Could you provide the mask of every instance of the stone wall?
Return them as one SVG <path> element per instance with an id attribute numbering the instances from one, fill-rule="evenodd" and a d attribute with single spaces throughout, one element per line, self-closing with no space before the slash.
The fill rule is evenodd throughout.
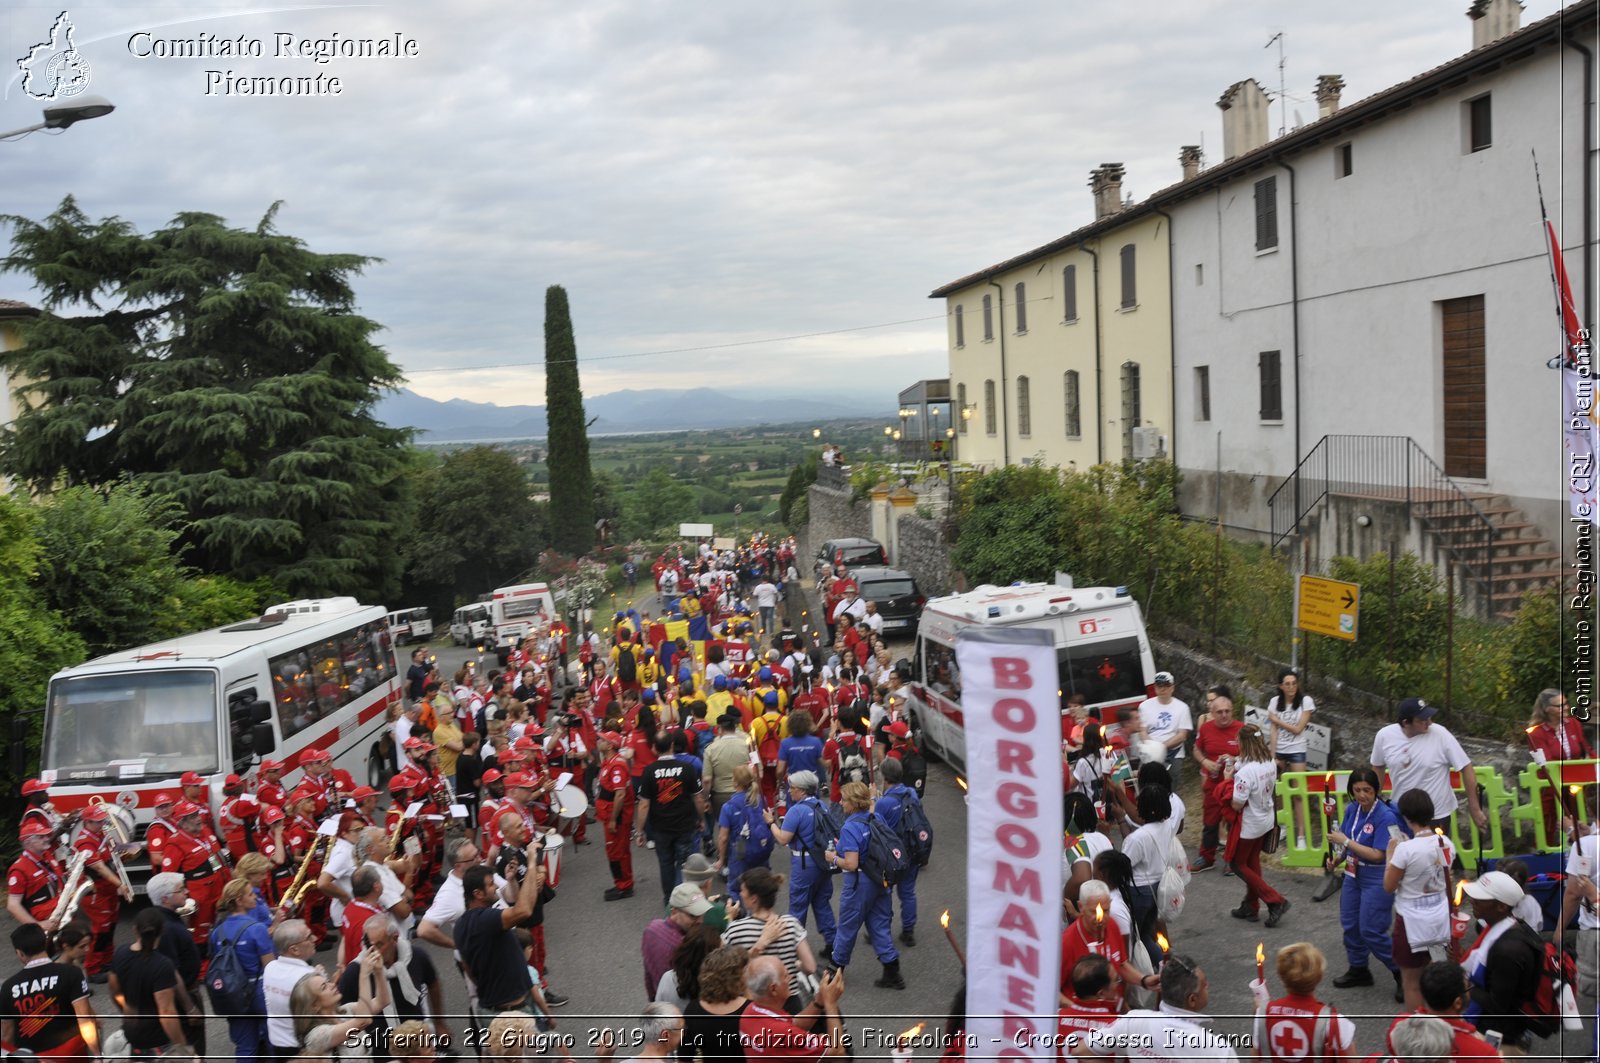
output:
<path id="1" fill-rule="evenodd" d="M 944 543 L 940 522 L 902 511 L 896 522 L 897 541 L 884 544 L 890 555 L 891 566 L 907 571 L 915 578 L 922 593 L 930 597 L 951 593 L 961 584 L 950 563 L 948 544 Z M 872 538 L 882 542 L 884 537 L 873 535 L 873 507 L 883 507 L 887 520 L 891 504 L 864 499 L 852 504 L 850 493 L 822 485 L 820 481 L 809 488 L 809 520 L 798 537 L 802 559 L 802 576 L 810 578 L 812 564 L 822 543 L 830 539 L 846 537 Z"/>
<path id="2" fill-rule="evenodd" d="M 899 561 L 896 567 L 909 571 L 916 580 L 921 593 L 930 598 L 954 593 L 957 588 L 957 575 L 953 570 L 950 558 L 950 546 L 944 542 L 942 522 L 908 514 L 899 517 L 898 526 Z"/>

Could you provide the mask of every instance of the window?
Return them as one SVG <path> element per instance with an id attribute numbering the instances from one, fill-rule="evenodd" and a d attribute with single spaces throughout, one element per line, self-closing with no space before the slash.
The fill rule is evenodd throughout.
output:
<path id="1" fill-rule="evenodd" d="M 1195 268 L 1195 282 L 1197 286 L 1203 286 L 1204 282 L 1203 275 L 1203 264 L 1196 263 Z"/>
<path id="2" fill-rule="evenodd" d="M 982 299 L 984 341 L 992 341 L 994 337 L 992 296 L 985 294 Z"/>
<path id="3" fill-rule="evenodd" d="M 1275 249 L 1278 245 L 1278 227 L 1276 203 L 1276 177 L 1268 177 L 1255 183 L 1254 190 L 1256 237 L 1256 250 L 1261 251 Z"/>
<path id="4" fill-rule="evenodd" d="M 1137 304 L 1135 279 L 1136 249 L 1132 243 L 1122 246 L 1120 253 L 1121 273 L 1121 308 L 1126 309 L 1135 308 Z"/>
<path id="5" fill-rule="evenodd" d="M 1017 423 L 1019 436 L 1026 437 L 1031 435 L 1030 381 L 1028 376 L 1022 374 L 1016 380 Z"/>
<path id="6" fill-rule="evenodd" d="M 1283 419 L 1282 404 L 1281 351 L 1267 351 L 1260 353 L 1258 362 L 1260 383 L 1260 419 L 1264 421 L 1279 421 Z"/>
<path id="7" fill-rule="evenodd" d="M 1063 268 L 1063 287 L 1064 321 L 1072 322 L 1077 320 L 1076 282 L 1076 265 L 1069 265 Z"/>
<path id="8" fill-rule="evenodd" d="M 1140 367 L 1138 363 L 1130 361 L 1121 365 L 1123 458 L 1131 461 L 1133 457 L 1133 430 L 1141 425 Z"/>
<path id="9" fill-rule="evenodd" d="M 1346 143 L 1336 147 L 1334 153 L 1336 179 L 1350 176 L 1353 172 L 1353 144 Z"/>
<path id="10" fill-rule="evenodd" d="M 958 408 L 953 415 L 957 422 L 961 434 L 967 434 L 969 417 L 967 387 L 965 383 L 959 383 L 957 390 L 957 398 Z"/>
<path id="11" fill-rule="evenodd" d="M 1017 282 L 1014 289 L 1014 314 L 1016 322 L 1016 334 L 1022 334 L 1027 331 L 1026 318 L 1026 304 L 1025 283 Z"/>
<path id="12" fill-rule="evenodd" d="M 1466 115 L 1467 153 L 1477 152 L 1489 148 L 1492 144 L 1491 107 L 1491 96 L 1487 94 L 1465 103 Z"/>
<path id="13" fill-rule="evenodd" d="M 961 348 L 965 347 L 964 330 L 963 308 L 961 304 L 956 304 L 954 312 L 955 344 L 957 348 Z"/>
<path id="14" fill-rule="evenodd" d="M 1210 403 L 1209 372 L 1209 366 L 1197 366 L 1194 370 L 1195 398 L 1195 417 L 1197 421 L 1207 422 L 1211 420 Z"/>
<path id="15" fill-rule="evenodd" d="M 991 379 L 984 382 L 984 407 L 985 429 L 986 433 L 991 436 L 997 434 L 996 403 L 996 391 L 995 382 Z"/>
<path id="16" fill-rule="evenodd" d="M 1064 373 L 1064 402 L 1066 435 L 1070 438 L 1081 438 L 1081 413 L 1079 383 L 1079 372 L 1070 370 Z"/>
<path id="17" fill-rule="evenodd" d="M 352 629 L 336 637 L 274 657 L 269 661 L 281 730 L 285 738 L 332 715 L 373 687 L 387 680 L 386 654 L 379 636 L 387 637 L 384 625 L 380 623 Z"/>

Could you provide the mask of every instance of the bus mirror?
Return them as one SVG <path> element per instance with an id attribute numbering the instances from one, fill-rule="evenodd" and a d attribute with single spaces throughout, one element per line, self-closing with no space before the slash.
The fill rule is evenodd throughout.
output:
<path id="1" fill-rule="evenodd" d="M 264 700 L 257 700 L 251 703 L 252 723 L 258 725 L 269 721 L 271 717 L 271 704 Z"/>
<path id="2" fill-rule="evenodd" d="M 270 722 L 261 722 L 255 724 L 250 735 L 251 745 L 251 752 L 256 755 L 265 756 L 275 751 L 275 740 L 272 727 Z"/>

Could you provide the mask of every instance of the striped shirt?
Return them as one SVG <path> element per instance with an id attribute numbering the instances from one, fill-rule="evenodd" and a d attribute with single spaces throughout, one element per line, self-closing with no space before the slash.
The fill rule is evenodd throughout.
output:
<path id="1" fill-rule="evenodd" d="M 780 917 L 786 931 L 764 949 L 764 954 L 776 957 L 782 961 L 792 980 L 800 975 L 798 948 L 805 935 L 804 929 L 795 917 L 785 914 Z M 724 945 L 743 947 L 747 949 L 756 944 L 766 926 L 766 919 L 747 916 L 731 921 L 722 937 Z"/>

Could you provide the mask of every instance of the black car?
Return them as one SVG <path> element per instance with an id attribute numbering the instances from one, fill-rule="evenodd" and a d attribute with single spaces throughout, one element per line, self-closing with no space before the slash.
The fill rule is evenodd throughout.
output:
<path id="1" fill-rule="evenodd" d="M 919 590 L 913 577 L 908 572 L 880 566 L 869 566 L 852 570 L 851 576 L 857 581 L 862 599 L 875 603 L 877 611 L 883 618 L 882 634 L 914 634 L 926 597 Z"/>
<path id="2" fill-rule="evenodd" d="M 865 565 L 887 565 L 887 556 L 883 546 L 874 540 L 863 538 L 841 538 L 826 541 L 821 545 L 814 563 L 816 577 L 820 581 L 833 572 L 834 566 L 843 565 L 850 571 Z"/>

